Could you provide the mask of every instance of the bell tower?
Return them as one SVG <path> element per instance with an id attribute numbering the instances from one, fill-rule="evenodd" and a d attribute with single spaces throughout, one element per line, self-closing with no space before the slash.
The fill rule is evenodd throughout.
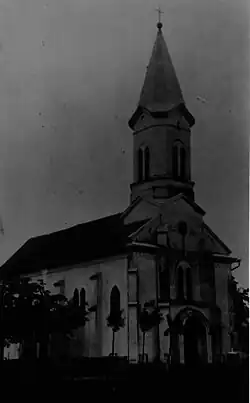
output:
<path id="1" fill-rule="evenodd" d="M 146 73 L 137 108 L 129 122 L 129 126 L 133 131 L 133 182 L 131 186 L 131 202 L 139 196 L 157 199 L 164 199 L 182 193 L 193 200 L 194 196 L 193 188 L 194 184 L 191 180 L 191 153 L 190 144 L 191 128 L 194 124 L 195 120 L 191 113 L 187 110 L 179 83 L 162 32 L 162 22 L 157 23 L 157 34 L 149 64 Z"/>

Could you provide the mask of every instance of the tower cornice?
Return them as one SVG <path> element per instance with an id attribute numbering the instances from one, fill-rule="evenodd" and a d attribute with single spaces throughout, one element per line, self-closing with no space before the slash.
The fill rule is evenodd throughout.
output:
<path id="1" fill-rule="evenodd" d="M 151 129 L 155 127 L 165 127 L 174 128 L 178 130 L 179 130 L 179 126 L 177 124 L 159 123 L 154 123 L 156 124 L 147 125 L 147 126 L 140 129 L 136 130 L 133 131 L 133 135 L 136 135 L 140 133 L 141 132 Z M 186 132 L 190 132 L 190 130 L 185 128 L 181 127 L 181 130 Z"/>

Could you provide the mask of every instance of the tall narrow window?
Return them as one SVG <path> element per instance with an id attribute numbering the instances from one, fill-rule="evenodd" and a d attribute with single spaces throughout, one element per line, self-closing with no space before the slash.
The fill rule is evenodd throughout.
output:
<path id="1" fill-rule="evenodd" d="M 192 280 L 191 269 L 192 268 L 188 267 L 186 269 L 186 283 L 187 295 L 187 299 L 190 300 L 192 299 Z"/>
<path id="2" fill-rule="evenodd" d="M 185 180 L 186 174 L 186 151 L 182 143 L 181 142 L 177 142 L 173 147 L 172 154 L 172 166 L 173 178 L 177 180 Z"/>
<path id="3" fill-rule="evenodd" d="M 138 162 L 137 160 L 138 164 L 138 182 L 141 182 L 143 179 L 143 150 L 140 148 L 139 147 L 138 154 Z"/>
<path id="4" fill-rule="evenodd" d="M 180 299 L 184 299 L 184 291 L 183 274 L 183 269 L 184 268 L 180 267 L 178 269 L 178 298 Z"/>
<path id="5" fill-rule="evenodd" d="M 114 286 L 112 289 L 110 297 L 110 312 L 112 313 L 116 313 L 120 312 L 120 292 L 117 286 Z"/>
<path id="6" fill-rule="evenodd" d="M 173 175 L 174 179 L 177 179 L 178 177 L 178 147 L 176 144 L 173 148 L 172 159 L 172 167 Z"/>
<path id="7" fill-rule="evenodd" d="M 74 306 L 79 306 L 79 292 L 77 288 L 74 290 L 73 298 L 73 302 Z"/>
<path id="8" fill-rule="evenodd" d="M 167 261 L 165 256 L 161 256 L 159 259 L 158 264 L 158 293 L 160 301 L 164 301 L 164 302 L 169 300 L 170 292 L 170 286 L 169 269 L 167 265 Z"/>
<path id="9" fill-rule="evenodd" d="M 167 268 L 165 267 L 161 269 L 159 273 L 159 277 L 160 299 L 162 301 L 168 301 L 169 297 L 170 286 L 169 281 L 169 272 Z"/>
<path id="10" fill-rule="evenodd" d="M 147 180 L 149 179 L 150 175 L 150 154 L 149 149 L 147 146 L 144 151 L 144 171 L 145 169 L 144 175 L 144 179 Z"/>
<path id="11" fill-rule="evenodd" d="M 86 292 L 84 288 L 81 288 L 80 295 L 80 307 L 84 309 L 86 305 Z"/>
<path id="12" fill-rule="evenodd" d="M 186 152 L 184 148 L 182 146 L 180 149 L 180 179 L 183 180 L 185 179 L 186 173 Z"/>

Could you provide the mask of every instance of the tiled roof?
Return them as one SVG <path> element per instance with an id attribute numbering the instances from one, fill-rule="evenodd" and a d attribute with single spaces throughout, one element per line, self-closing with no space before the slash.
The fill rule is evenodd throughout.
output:
<path id="1" fill-rule="evenodd" d="M 143 224 L 146 220 L 126 225 L 124 225 L 120 213 L 77 225 L 70 228 L 29 239 L 10 259 L 6 261 L 0 269 L 0 278 L 17 274 L 27 274 L 45 269 L 57 268 L 59 267 L 81 263 L 119 254 L 125 251 L 128 236 Z"/>

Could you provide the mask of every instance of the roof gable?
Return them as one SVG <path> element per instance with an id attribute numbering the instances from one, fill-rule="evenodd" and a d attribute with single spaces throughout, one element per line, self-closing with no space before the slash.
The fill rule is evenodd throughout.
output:
<path id="1" fill-rule="evenodd" d="M 138 201 L 131 207 L 128 215 L 129 219 L 135 218 L 136 216 L 141 217 L 142 213 L 145 217 L 145 210 L 148 206 L 147 216 L 151 210 L 151 218 L 130 235 L 133 241 L 157 243 L 156 235 L 166 233 L 167 237 L 162 238 L 164 243 L 168 237 L 168 247 L 176 249 L 182 249 L 182 237 L 179 231 L 179 223 L 184 220 L 187 224 L 188 232 L 186 238 L 186 244 L 187 250 L 197 252 L 203 249 L 212 253 L 227 255 L 231 253 L 230 249 L 221 241 L 203 221 L 203 217 L 205 213 L 203 209 L 194 202 L 191 201 L 181 194 L 172 198 L 168 199 L 161 205 L 154 205 L 153 211 L 149 202 L 147 204 L 141 200 Z"/>
<path id="2" fill-rule="evenodd" d="M 174 212 L 178 213 L 179 217 L 184 216 L 188 214 L 197 214 L 197 215 L 202 217 L 206 214 L 204 210 L 196 203 L 184 195 L 184 194 L 181 193 L 173 197 L 166 199 L 162 204 L 161 202 L 160 209 L 163 215 L 164 214 L 173 214 L 170 212 Z"/>
<path id="3" fill-rule="evenodd" d="M 184 213 L 185 215 L 188 211 L 192 211 L 200 215 L 205 215 L 205 212 L 202 208 L 182 194 L 180 194 L 171 198 L 157 201 L 157 200 L 150 198 L 144 198 L 140 197 L 136 198 L 122 214 L 121 217 L 124 221 L 124 224 L 126 224 L 137 221 L 149 219 L 156 217 L 159 213 L 166 214 L 172 210 L 176 210 L 177 205 L 179 205 L 178 214 Z"/>
<path id="4" fill-rule="evenodd" d="M 142 242 L 140 241 L 147 242 L 152 242 L 152 237 L 153 239 L 156 229 L 161 225 L 162 221 L 162 217 L 160 213 L 157 216 L 147 221 L 142 225 L 134 232 L 129 236 L 133 241 Z"/>
<path id="5" fill-rule="evenodd" d="M 133 222 L 145 220 L 148 220 L 157 215 L 159 211 L 159 204 L 152 202 L 148 199 L 140 197 L 137 197 L 124 212 L 121 217 L 123 220 L 125 225 Z"/>
<path id="6" fill-rule="evenodd" d="M 218 254 L 227 255 L 231 254 L 231 251 L 226 245 L 211 229 L 205 222 L 204 225 L 204 232 L 208 240 L 209 238 L 210 242 L 212 242 L 214 248 L 214 252 L 212 253 Z"/>

